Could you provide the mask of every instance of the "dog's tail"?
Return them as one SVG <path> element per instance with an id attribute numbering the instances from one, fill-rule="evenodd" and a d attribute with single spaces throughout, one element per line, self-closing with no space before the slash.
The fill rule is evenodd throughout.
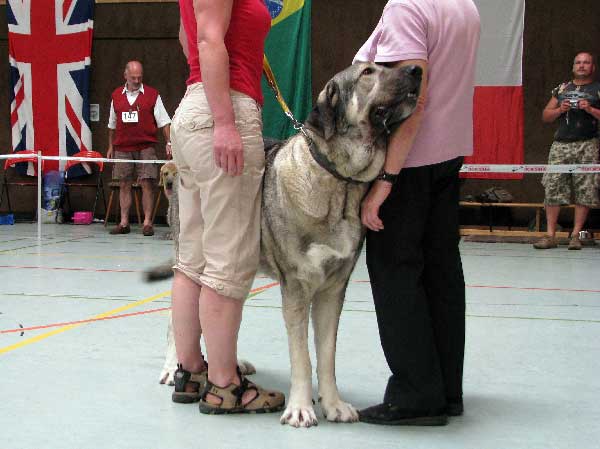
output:
<path id="1" fill-rule="evenodd" d="M 144 278 L 146 282 L 155 282 L 165 280 L 173 277 L 172 263 L 164 264 L 163 265 L 157 266 L 148 270 L 144 274 Z"/>

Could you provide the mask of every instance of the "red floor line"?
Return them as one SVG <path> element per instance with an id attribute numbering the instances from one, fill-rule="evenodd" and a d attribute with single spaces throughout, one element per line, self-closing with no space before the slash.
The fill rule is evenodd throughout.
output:
<path id="1" fill-rule="evenodd" d="M 114 315 L 106 317 L 82 320 L 44 325 L 30 327 L 5 330 L 0 331 L 0 335 L 3 334 L 13 333 L 37 330 L 80 324 L 89 323 L 99 321 L 136 316 L 170 310 L 170 307 L 165 307 L 163 308 L 153 309 L 145 311 Z M 258 294 L 279 284 L 278 282 L 273 282 L 252 290 L 251 290 L 250 294 Z"/>
<path id="2" fill-rule="evenodd" d="M 54 267 L 32 266 L 18 266 L 4 265 L 0 265 L 0 270 L 1 268 L 14 269 L 36 269 L 45 270 L 68 271 L 73 271 L 96 272 L 104 272 L 127 273 L 134 273 L 141 272 L 144 270 L 128 270 L 106 269 L 77 268 L 61 267 Z"/>
<path id="3" fill-rule="evenodd" d="M 499 289 L 510 289 L 530 291 L 559 291 L 581 293 L 600 293 L 600 290 L 584 289 L 577 289 L 555 288 L 526 287 L 506 286 L 480 285 L 471 285 L 467 284 L 466 287 L 469 288 L 476 288 Z M 370 281 L 364 280 L 355 280 L 354 283 L 370 283 Z"/>
<path id="4" fill-rule="evenodd" d="M 0 331 L 0 334 L 14 333 L 19 332 L 38 330 L 72 325 L 77 324 L 89 323 L 99 321 L 109 320 L 153 313 L 170 310 L 170 307 L 164 307 L 166 308 L 152 309 L 150 310 L 116 315 L 100 318 L 81 320 L 76 321 L 59 323 L 55 323 L 47 325 L 36 326 L 24 328 L 11 329 L 7 330 Z"/>
<path id="5" fill-rule="evenodd" d="M 479 288 L 502 289 L 512 289 L 530 291 L 562 291 L 566 292 L 589 293 L 600 293 L 600 290 L 582 289 L 576 289 L 554 288 L 525 287 L 503 286 L 498 286 L 476 285 L 466 285 L 466 287 L 471 288 Z"/>

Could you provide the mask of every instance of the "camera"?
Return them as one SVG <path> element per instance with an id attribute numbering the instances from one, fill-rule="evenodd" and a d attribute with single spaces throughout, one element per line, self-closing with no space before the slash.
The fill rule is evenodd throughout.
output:
<path id="1" fill-rule="evenodd" d="M 579 99 L 568 99 L 570 108 L 573 109 L 579 109 Z"/>

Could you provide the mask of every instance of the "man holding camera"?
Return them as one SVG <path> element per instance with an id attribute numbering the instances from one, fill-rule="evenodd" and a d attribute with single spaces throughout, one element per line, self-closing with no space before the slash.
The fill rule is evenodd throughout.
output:
<path id="1" fill-rule="evenodd" d="M 599 138 L 598 123 L 600 119 L 600 83 L 595 81 L 596 67 L 593 55 L 587 52 L 581 52 L 576 55 L 573 65 L 573 80 L 561 84 L 552 91 L 552 97 L 541 114 L 544 123 L 558 122 L 558 129 L 555 134 L 555 138 L 550 150 L 548 165 L 575 164 L 598 164 Z M 537 249 L 557 248 L 556 227 L 561 205 L 571 204 L 571 192 L 575 200 L 575 217 L 568 250 L 581 250 L 579 234 L 586 220 L 590 207 L 598 206 L 598 188 L 596 174 L 574 173 L 545 173 L 542 180 L 545 190 L 545 203 L 547 226 L 547 235 L 533 245 Z"/>

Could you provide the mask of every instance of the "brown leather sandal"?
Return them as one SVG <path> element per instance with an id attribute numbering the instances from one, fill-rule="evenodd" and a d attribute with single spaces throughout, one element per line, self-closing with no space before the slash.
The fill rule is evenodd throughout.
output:
<path id="1" fill-rule="evenodd" d="M 282 410 L 285 404 L 285 397 L 283 393 L 276 391 L 266 390 L 250 381 L 240 374 L 238 368 L 238 375 L 241 381 L 241 385 L 231 384 L 225 387 L 220 387 L 207 380 L 205 388 L 200 397 L 199 406 L 200 412 L 204 414 L 214 414 L 255 413 L 267 413 L 276 412 Z M 242 404 L 242 399 L 246 391 L 255 391 L 257 395 L 246 404 Z M 207 401 L 208 393 L 220 399 L 220 404 L 213 404 Z"/>
<path id="2" fill-rule="evenodd" d="M 191 373 L 190 371 L 184 370 L 181 364 L 178 364 L 178 367 L 174 374 L 174 381 L 175 387 L 172 396 L 172 401 L 178 403 L 189 403 L 198 402 L 201 396 L 201 392 L 206 388 L 208 370 L 207 369 L 199 373 Z M 191 386 L 192 391 L 188 391 L 188 386 Z"/>

